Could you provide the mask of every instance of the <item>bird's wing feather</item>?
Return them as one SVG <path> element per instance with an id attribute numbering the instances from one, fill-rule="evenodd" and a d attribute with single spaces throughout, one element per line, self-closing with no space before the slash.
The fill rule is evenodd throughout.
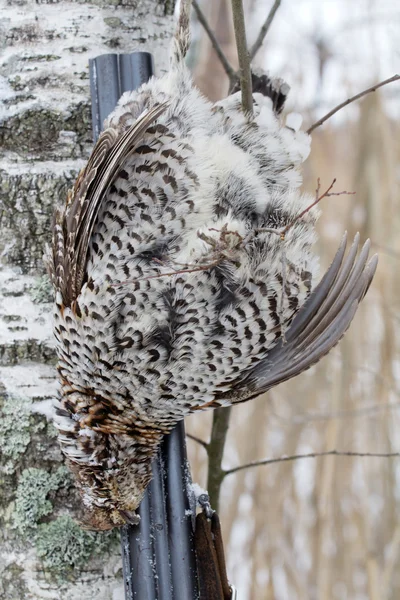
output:
<path id="1" fill-rule="evenodd" d="M 347 330 L 361 301 L 365 295 L 374 275 L 377 265 L 377 255 L 367 262 L 370 245 L 369 241 L 366 242 L 357 258 L 358 240 L 358 233 L 345 260 L 343 261 L 347 240 L 345 236 L 329 269 L 297 315 L 285 335 L 285 342 L 281 339 L 268 354 L 266 358 L 259 363 L 251 370 L 244 374 L 233 388 L 232 392 L 222 393 L 220 400 L 233 403 L 246 401 L 299 374 L 316 363 L 336 345 Z"/>
<path id="2" fill-rule="evenodd" d="M 57 238 L 53 238 L 53 246 L 51 270 L 56 275 L 55 280 L 57 288 L 61 291 L 64 304 L 68 306 L 77 298 L 83 282 L 90 239 L 101 205 L 103 198 L 125 160 L 130 155 L 141 140 L 146 130 L 167 108 L 167 102 L 153 108 L 144 114 L 122 135 L 118 136 L 115 130 L 109 128 L 101 134 L 93 150 L 87 165 L 80 174 L 72 192 L 69 196 L 65 209 L 56 211 L 53 231 L 58 233 Z M 60 252 L 60 230 L 62 231 L 64 243 L 63 252 Z"/>

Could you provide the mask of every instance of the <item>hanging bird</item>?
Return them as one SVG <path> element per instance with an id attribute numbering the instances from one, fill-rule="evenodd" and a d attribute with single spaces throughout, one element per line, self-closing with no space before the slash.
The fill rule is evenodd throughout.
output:
<path id="1" fill-rule="evenodd" d="M 336 344 L 347 329 L 375 273 L 376 258 L 367 263 L 368 243 L 357 257 L 358 238 L 344 260 L 346 240 L 342 241 L 330 268 L 315 288 L 317 261 L 312 252 L 318 208 L 307 209 L 313 200 L 300 192 L 301 178 L 299 167 L 309 153 L 309 135 L 283 125 L 279 117 L 288 89 L 282 81 L 261 77 L 253 93 L 254 115 L 242 113 L 240 91 L 213 105 L 198 92 L 183 61 L 188 45 L 188 21 L 183 9 L 176 38 L 170 73 L 122 96 L 66 202 L 55 214 L 52 245 L 47 260 L 56 296 L 54 317 L 61 391 L 56 417 L 60 443 L 83 499 L 88 527 L 101 530 L 136 521 L 135 512 L 151 479 L 151 463 L 162 439 L 182 418 L 195 411 L 236 404 L 256 396 L 312 366 Z"/>

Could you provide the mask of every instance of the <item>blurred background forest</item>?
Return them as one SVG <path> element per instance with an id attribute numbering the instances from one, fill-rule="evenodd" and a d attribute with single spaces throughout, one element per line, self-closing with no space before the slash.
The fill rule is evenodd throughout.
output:
<path id="1" fill-rule="evenodd" d="M 352 235 L 360 230 L 362 240 L 369 237 L 381 257 L 376 278 L 346 337 L 330 355 L 305 374 L 232 411 L 222 466 L 228 469 L 250 461 L 304 453 L 338 450 L 365 453 L 390 453 L 400 451 L 399 421 L 400 368 L 397 335 L 400 325 L 400 303 L 399 86 L 396 82 L 350 105 L 313 133 L 312 152 L 304 167 L 304 190 L 313 193 L 319 177 L 323 190 L 337 177 L 336 190 L 356 191 L 355 195 L 324 199 L 318 227 L 321 271 L 330 263 L 344 229 Z M 393 600 L 400 597 L 400 458 L 343 457 L 327 456 L 249 468 L 226 477 L 222 485 L 219 511 L 225 536 L 228 570 L 242 600 Z M 286 80 L 292 88 L 285 112 L 301 112 L 305 128 L 348 97 L 394 74 L 399 61 L 400 6 L 390 1 L 360 0 L 351 3 L 344 0 L 282 1 L 255 64 Z M 196 24 L 191 59 L 198 86 L 213 100 L 227 94 L 228 80 L 201 26 Z M 203 0 L 200 4 L 226 56 L 236 66 L 236 55 L 228 0 Z M 273 3 L 262 0 L 247 0 L 248 40 L 251 46 Z M 202 445 L 190 439 L 188 443 L 194 481 L 207 486 L 207 455 Z M 187 432 L 208 441 L 213 414 L 203 413 L 187 420 Z"/>

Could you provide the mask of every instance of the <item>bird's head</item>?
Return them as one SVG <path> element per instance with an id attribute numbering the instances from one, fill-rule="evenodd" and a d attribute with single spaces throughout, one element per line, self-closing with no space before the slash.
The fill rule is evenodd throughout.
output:
<path id="1" fill-rule="evenodd" d="M 81 527 L 86 530 L 101 531 L 105 531 L 128 524 L 133 525 L 137 525 L 140 521 L 140 517 L 135 512 L 121 511 L 116 509 L 112 510 L 105 508 L 96 507 L 87 511 L 79 522 Z"/>
<path id="2" fill-rule="evenodd" d="M 67 401 L 64 397 L 56 411 L 55 423 L 59 431 L 59 442 L 75 480 L 76 486 L 83 500 L 83 515 L 81 519 L 82 527 L 95 530 L 107 530 L 127 524 L 136 524 L 140 521 L 136 512 L 152 477 L 151 464 L 162 436 L 161 432 L 148 429 L 140 430 L 139 419 L 128 427 L 111 412 L 82 410 L 82 404 L 88 405 L 89 400 L 80 393 L 69 395 Z"/>
<path id="3" fill-rule="evenodd" d="M 151 458 L 148 462 L 143 464 L 140 475 L 132 464 L 131 470 L 127 468 L 109 469 L 94 468 L 69 462 L 69 466 L 76 479 L 76 484 L 83 501 L 83 515 L 79 522 L 84 529 L 103 531 L 108 530 L 128 524 L 135 525 L 139 523 L 140 518 L 135 511 L 139 506 L 151 477 Z"/>

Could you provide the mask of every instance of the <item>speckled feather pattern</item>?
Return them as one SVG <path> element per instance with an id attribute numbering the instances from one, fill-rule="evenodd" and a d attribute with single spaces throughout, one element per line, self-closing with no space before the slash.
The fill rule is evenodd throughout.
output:
<path id="1" fill-rule="evenodd" d="M 284 126 L 269 97 L 254 93 L 254 118 L 250 121 L 241 112 L 239 92 L 214 105 L 200 95 L 185 67 L 177 64 L 164 78 L 152 80 L 138 91 L 124 94 L 108 121 L 85 171 L 80 177 L 65 207 L 56 213 L 52 251 L 48 259 L 56 292 L 55 321 L 61 394 L 57 417 L 61 446 L 78 481 L 89 516 L 90 525 L 99 529 L 120 525 L 137 506 L 151 477 L 150 464 L 163 435 L 190 412 L 226 405 L 263 391 L 252 384 L 251 392 L 242 386 L 267 361 L 269 353 L 305 302 L 315 281 L 317 261 L 311 252 L 317 209 L 311 210 L 289 230 L 284 241 L 272 233 L 257 232 L 261 228 L 280 228 L 290 223 L 313 200 L 299 192 L 301 181 L 299 166 L 309 154 L 309 136 Z M 206 269 L 224 229 L 232 233 L 229 257 Z"/>

